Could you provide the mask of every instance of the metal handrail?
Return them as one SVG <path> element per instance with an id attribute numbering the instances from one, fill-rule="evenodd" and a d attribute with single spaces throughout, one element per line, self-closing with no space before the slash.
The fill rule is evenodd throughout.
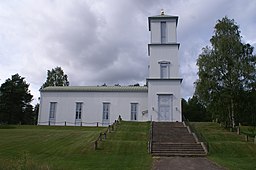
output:
<path id="1" fill-rule="evenodd" d="M 150 126 L 149 137 L 148 148 L 148 152 L 151 153 L 152 153 L 153 138 L 153 121 L 151 121 Z"/>

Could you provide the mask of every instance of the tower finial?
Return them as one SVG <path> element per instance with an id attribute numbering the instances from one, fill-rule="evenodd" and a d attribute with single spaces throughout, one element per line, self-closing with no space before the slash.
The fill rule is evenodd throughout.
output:
<path id="1" fill-rule="evenodd" d="M 164 9 L 161 9 L 161 15 L 164 15 Z"/>

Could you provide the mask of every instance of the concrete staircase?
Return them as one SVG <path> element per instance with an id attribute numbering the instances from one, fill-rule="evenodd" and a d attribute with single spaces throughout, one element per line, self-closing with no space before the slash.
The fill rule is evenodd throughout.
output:
<path id="1" fill-rule="evenodd" d="M 196 140 L 192 133 L 190 133 L 187 127 L 181 122 L 152 122 L 152 139 L 151 152 L 153 156 L 206 156 L 206 153 L 204 149 L 202 144 L 196 141 Z"/>

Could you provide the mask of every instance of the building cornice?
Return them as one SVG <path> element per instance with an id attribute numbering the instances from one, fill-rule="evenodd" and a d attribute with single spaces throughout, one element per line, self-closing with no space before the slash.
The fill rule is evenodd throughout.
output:
<path id="1" fill-rule="evenodd" d="M 178 46 L 178 50 L 180 46 L 180 43 L 167 43 L 163 44 L 159 43 L 150 43 L 152 44 L 148 44 L 148 54 L 150 57 L 150 46 Z"/>
<path id="2" fill-rule="evenodd" d="M 51 87 L 47 87 L 39 91 L 44 92 L 148 92 L 148 90 L 147 86 L 49 86 Z"/>
<path id="3" fill-rule="evenodd" d="M 148 78 L 145 80 L 150 81 L 180 81 L 180 84 L 183 80 L 183 78 Z"/>

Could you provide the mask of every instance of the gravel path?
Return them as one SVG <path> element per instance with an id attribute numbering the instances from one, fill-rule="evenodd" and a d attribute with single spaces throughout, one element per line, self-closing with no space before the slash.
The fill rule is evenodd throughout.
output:
<path id="1" fill-rule="evenodd" d="M 163 157 L 161 158 L 154 158 L 153 169 L 154 170 L 224 170 L 226 169 L 221 167 L 209 160 L 205 157 Z"/>

